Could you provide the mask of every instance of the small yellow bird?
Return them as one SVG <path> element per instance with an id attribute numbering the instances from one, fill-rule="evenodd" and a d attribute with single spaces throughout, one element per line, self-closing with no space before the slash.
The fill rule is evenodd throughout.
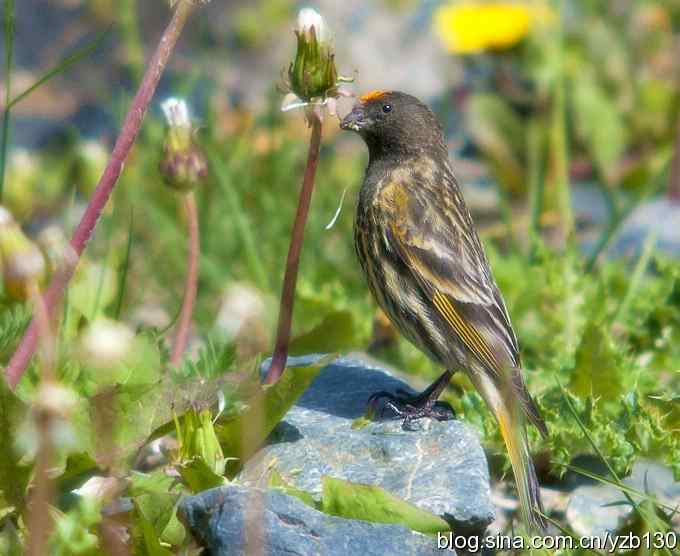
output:
<path id="1" fill-rule="evenodd" d="M 545 529 L 539 485 L 528 448 L 525 421 L 530 421 L 545 437 L 547 429 L 522 377 L 518 343 L 502 296 L 494 280 L 484 251 L 452 171 L 441 126 L 432 111 L 415 97 L 401 92 L 374 91 L 363 96 L 341 123 L 342 129 L 357 131 L 369 148 L 369 161 L 358 202 L 355 225 L 355 248 L 370 289 L 379 305 L 402 334 L 433 360 L 447 369 L 430 387 L 417 396 L 379 392 L 369 402 L 385 397 L 388 405 L 408 422 L 424 416 L 445 417 L 436 401 L 456 370 L 463 370 L 496 416 L 507 448 L 515 477 L 524 521 L 534 532 Z"/>

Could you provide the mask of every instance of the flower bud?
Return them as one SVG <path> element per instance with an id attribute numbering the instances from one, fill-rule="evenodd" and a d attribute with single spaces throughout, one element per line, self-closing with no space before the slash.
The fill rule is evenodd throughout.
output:
<path id="1" fill-rule="evenodd" d="M 176 432 L 180 444 L 179 451 L 179 461 L 183 463 L 198 458 L 202 459 L 209 469 L 218 475 L 223 475 L 226 461 L 214 427 L 212 412 L 208 409 L 201 409 L 191 408 L 184 415 L 181 421 L 176 421 Z"/>
<path id="2" fill-rule="evenodd" d="M 45 275 L 45 263 L 44 258 L 39 248 L 28 239 L 17 224 L 0 227 L 0 258 L 2 262 L 2 269 L 5 292 L 12 300 L 24 300 L 28 298 L 32 287 L 40 283 Z M 0 222 L 3 218 L 1 210 L 0 212 Z"/>
<path id="3" fill-rule="evenodd" d="M 50 225 L 42 230 L 36 238 L 36 243 L 41 250 L 45 258 L 47 265 L 47 273 L 49 277 L 54 276 L 57 272 L 66 268 L 68 263 L 72 263 L 77 256 L 62 229 L 55 225 Z"/>
<path id="4" fill-rule="evenodd" d="M 321 15 L 310 7 L 300 10 L 298 17 L 298 26 L 295 32 L 297 36 L 297 52 L 294 62 L 290 65 L 288 73 L 290 90 L 306 103 L 316 98 L 324 98 L 337 87 L 338 75 L 334 59 L 334 53 L 330 42 L 328 30 Z"/>
<path id="5" fill-rule="evenodd" d="M 188 106 L 184 100 L 170 98 L 162 104 L 168 127 L 163 154 L 159 169 L 167 185 L 175 190 L 186 192 L 191 190 L 206 178 L 208 171 L 208 165 L 204 154 L 194 140 L 194 129 L 191 123 Z"/>

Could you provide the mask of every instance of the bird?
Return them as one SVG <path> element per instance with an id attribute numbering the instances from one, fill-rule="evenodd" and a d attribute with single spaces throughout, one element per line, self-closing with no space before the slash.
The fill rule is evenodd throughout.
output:
<path id="1" fill-rule="evenodd" d="M 534 425 L 545 438 L 548 432 L 540 411 L 529 392 L 523 377 L 518 342 L 502 295 L 493 277 L 489 263 L 453 172 L 441 124 L 430 108 L 414 96 L 400 91 L 374 90 L 360 97 L 352 109 L 340 122 L 341 129 L 358 133 L 368 148 L 369 160 L 358 196 L 354 230 L 354 245 L 360 264 L 373 297 L 401 334 L 446 371 L 420 394 L 379 392 L 369 398 L 369 405 L 381 399 L 408 423 L 421 417 L 447 418 L 439 397 L 456 371 L 464 371 L 496 418 L 508 452 L 517 488 L 522 518 L 531 531 L 545 531 L 546 525 L 538 480 L 528 447 L 527 423 Z"/>

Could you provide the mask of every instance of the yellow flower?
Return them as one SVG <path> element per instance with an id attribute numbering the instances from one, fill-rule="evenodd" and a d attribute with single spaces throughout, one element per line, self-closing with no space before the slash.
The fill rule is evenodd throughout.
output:
<path id="1" fill-rule="evenodd" d="M 488 49 L 507 49 L 521 41 L 528 33 L 532 24 L 537 21 L 549 19 L 545 6 L 536 6 L 523 3 L 493 2 L 460 2 L 442 6 L 434 13 L 434 30 L 449 52 L 461 54 L 477 53 Z"/>

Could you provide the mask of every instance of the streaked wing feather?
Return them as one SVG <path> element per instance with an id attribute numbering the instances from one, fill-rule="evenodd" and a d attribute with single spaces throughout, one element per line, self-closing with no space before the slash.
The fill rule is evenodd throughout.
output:
<path id="1" fill-rule="evenodd" d="M 546 430 L 538 409 L 525 386 L 520 369 L 519 348 L 503 299 L 491 276 L 487 260 L 452 175 L 448 171 L 439 175 L 442 194 L 434 196 L 426 194 L 427 183 L 417 183 L 421 176 L 412 172 L 409 176 L 412 183 L 396 181 L 383 188 L 384 197 L 379 206 L 386 213 L 379 217 L 386 243 L 402 260 L 429 299 L 437 313 L 449 325 L 468 350 L 495 379 L 505 383 L 508 378 L 528 419 L 545 435 Z M 431 199 L 436 199 L 440 204 L 433 203 Z"/>

